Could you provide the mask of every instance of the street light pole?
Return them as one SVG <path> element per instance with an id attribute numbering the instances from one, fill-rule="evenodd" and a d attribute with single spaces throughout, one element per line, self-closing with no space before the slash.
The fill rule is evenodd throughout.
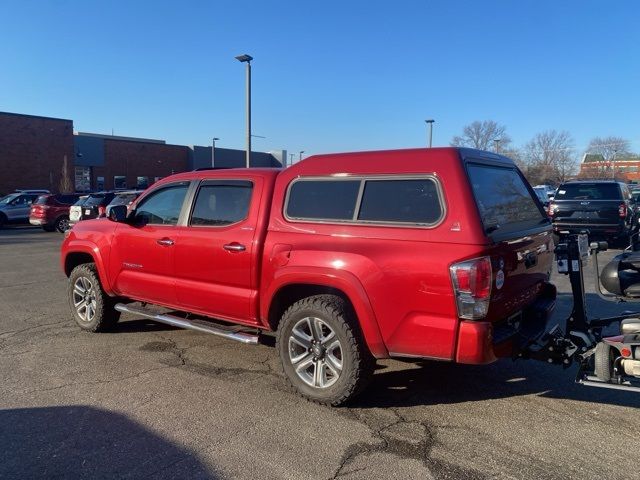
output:
<path id="1" fill-rule="evenodd" d="M 289 155 L 290 157 L 290 161 L 289 165 L 293 165 L 294 161 L 294 157 L 295 155 L 294 153 L 290 153 Z"/>
<path id="2" fill-rule="evenodd" d="M 304 151 L 300 151 L 299 154 L 299 161 L 303 160 L 302 159 L 302 154 L 306 152 Z"/>
<path id="3" fill-rule="evenodd" d="M 254 58 L 247 54 L 245 54 L 234 57 L 242 63 L 246 63 L 246 142 L 247 146 L 246 153 L 246 168 L 250 168 L 251 144 L 251 69 L 251 62 Z"/>
<path id="4" fill-rule="evenodd" d="M 432 139 L 433 127 L 433 123 L 436 121 L 433 119 L 428 119 L 424 121 L 429 125 L 428 148 L 432 148 Z"/>
<path id="5" fill-rule="evenodd" d="M 214 168 L 215 166 L 215 142 L 220 139 L 216 137 L 213 137 L 212 142 L 211 164 L 211 167 Z"/>

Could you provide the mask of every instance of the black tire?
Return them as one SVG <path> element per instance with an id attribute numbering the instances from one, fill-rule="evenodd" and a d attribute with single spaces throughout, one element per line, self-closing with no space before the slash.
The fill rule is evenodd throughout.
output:
<path id="1" fill-rule="evenodd" d="M 600 381 L 608 382 L 611 380 L 613 372 L 613 365 L 615 358 L 613 348 L 608 344 L 600 341 L 596 346 L 594 357 L 595 371 L 596 376 Z"/>
<path id="2" fill-rule="evenodd" d="M 69 217 L 67 216 L 62 216 L 55 220 L 54 229 L 59 232 L 63 233 L 70 228 L 69 223 Z"/>
<path id="3" fill-rule="evenodd" d="M 302 299 L 289 307 L 282 317 L 278 327 L 276 345 L 287 384 L 299 394 L 314 402 L 327 405 L 338 406 L 355 397 L 366 387 L 373 373 L 375 360 L 368 350 L 354 314 L 342 298 L 334 295 L 317 295 Z M 309 329 L 309 339 L 304 341 L 319 343 L 323 346 L 303 345 L 293 338 L 294 327 L 299 334 L 295 338 L 300 339 L 300 329 L 306 324 Z M 296 362 L 298 366 L 312 362 L 298 374 L 293 364 L 292 354 L 296 358 L 304 356 L 302 360 Z M 312 319 L 313 325 L 319 320 L 321 334 L 316 336 L 308 319 Z M 317 386 L 315 383 L 325 383 L 326 379 L 326 386 Z M 315 382 L 318 371 L 318 378 L 323 380 Z M 331 350 L 337 341 L 339 345 Z M 322 338 L 326 339 L 327 343 L 321 342 Z M 308 371 L 313 367 L 313 375 Z M 324 332 L 329 334 L 323 337 Z"/>
<path id="4" fill-rule="evenodd" d="M 115 300 L 107 295 L 101 287 L 95 264 L 87 263 L 74 268 L 69 278 L 68 294 L 69 302 L 74 318 L 79 327 L 90 332 L 99 332 L 108 331 L 119 321 L 120 313 L 114 309 Z M 83 315 L 82 303 L 85 307 Z"/>

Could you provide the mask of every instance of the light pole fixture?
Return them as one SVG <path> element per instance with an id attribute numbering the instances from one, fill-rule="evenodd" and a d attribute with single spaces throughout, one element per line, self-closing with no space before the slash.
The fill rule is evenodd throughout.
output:
<path id="1" fill-rule="evenodd" d="M 289 154 L 290 158 L 290 162 L 289 165 L 293 165 L 294 161 L 295 153 L 291 153 Z"/>
<path id="2" fill-rule="evenodd" d="M 302 155 L 306 152 L 304 151 L 300 151 L 299 154 L 299 161 L 303 160 L 302 159 Z"/>
<path id="3" fill-rule="evenodd" d="M 247 143 L 246 152 L 246 168 L 250 168 L 251 142 L 251 62 L 254 58 L 247 54 L 245 54 L 234 57 L 242 63 L 246 63 L 246 145 Z"/>
<path id="4" fill-rule="evenodd" d="M 211 164 L 211 167 L 214 168 L 215 166 L 215 142 L 220 139 L 217 137 L 213 137 L 212 142 Z"/>
<path id="5" fill-rule="evenodd" d="M 427 119 L 425 121 L 427 125 L 428 123 L 429 128 L 428 145 L 429 148 L 432 148 L 432 141 L 433 125 L 435 121 L 434 119 Z"/>
<path id="6" fill-rule="evenodd" d="M 499 147 L 501 140 L 502 139 L 494 139 L 495 148 L 495 152 L 498 153 L 499 153 Z"/>

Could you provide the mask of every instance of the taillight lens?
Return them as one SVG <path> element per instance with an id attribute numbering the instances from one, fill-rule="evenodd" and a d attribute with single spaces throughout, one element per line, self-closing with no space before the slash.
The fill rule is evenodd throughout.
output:
<path id="1" fill-rule="evenodd" d="M 465 319 L 481 319 L 485 317 L 488 311 L 491 293 L 492 277 L 491 261 L 489 257 L 482 257 L 475 259 L 469 260 L 455 264 L 450 267 L 450 272 L 457 304 L 458 316 Z"/>
<path id="2" fill-rule="evenodd" d="M 619 215 L 621 218 L 625 218 L 627 215 L 627 207 L 624 203 L 619 206 Z"/>
<path id="3" fill-rule="evenodd" d="M 102 217 L 106 216 L 106 208 L 103 206 L 99 206 L 98 209 L 98 217 Z"/>
<path id="4" fill-rule="evenodd" d="M 548 215 L 549 217 L 553 217 L 557 209 L 557 207 L 555 204 L 551 203 L 549 203 L 548 208 Z"/>

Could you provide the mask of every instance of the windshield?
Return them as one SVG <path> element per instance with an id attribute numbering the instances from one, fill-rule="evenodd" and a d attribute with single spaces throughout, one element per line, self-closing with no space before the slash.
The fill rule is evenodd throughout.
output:
<path id="1" fill-rule="evenodd" d="M 486 233 L 490 233 L 498 231 L 502 234 L 535 227 L 547 221 L 528 189 L 523 178 L 515 168 L 496 167 L 487 165 L 469 164 L 468 171 L 473 191 Z"/>
<path id="2" fill-rule="evenodd" d="M 11 194 L 6 196 L 1 199 L 0 200 L 0 204 L 8 204 L 13 200 L 21 195 L 22 194 L 19 193 L 15 194 Z"/>
<path id="3" fill-rule="evenodd" d="M 560 186 L 555 196 L 555 200 L 621 200 L 622 196 L 618 184 L 614 183 L 569 183 Z"/>
<path id="4" fill-rule="evenodd" d="M 82 196 L 72 205 L 76 206 L 80 206 L 83 205 L 86 200 L 87 200 L 88 196 Z"/>
<path id="5" fill-rule="evenodd" d="M 108 201 L 107 194 L 92 194 L 87 198 L 85 203 L 82 205 L 87 206 L 95 206 L 104 205 L 109 202 Z"/>

